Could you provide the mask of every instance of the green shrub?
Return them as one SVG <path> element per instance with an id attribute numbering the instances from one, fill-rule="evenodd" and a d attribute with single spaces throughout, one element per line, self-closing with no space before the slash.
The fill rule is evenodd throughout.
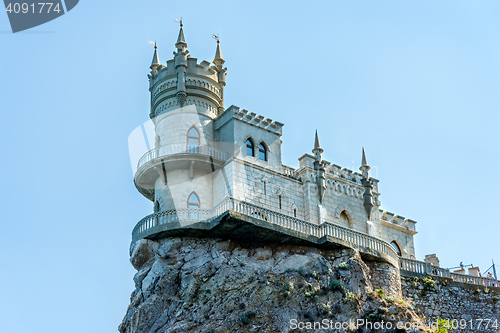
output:
<path id="1" fill-rule="evenodd" d="M 436 280 L 435 282 L 432 278 L 426 277 L 421 280 L 425 283 L 425 285 L 426 287 L 431 288 L 435 286 L 436 282 Z"/>
<path id="2" fill-rule="evenodd" d="M 292 290 L 293 288 L 293 282 L 285 282 L 283 286 L 284 291 L 287 291 L 288 292 Z"/>
<path id="3" fill-rule="evenodd" d="M 347 268 L 347 264 L 345 262 L 341 262 L 337 267 L 340 269 L 345 269 Z"/>
<path id="4" fill-rule="evenodd" d="M 344 299 L 343 297 L 343 302 L 346 303 L 355 298 L 355 295 L 354 294 L 350 292 L 346 292 L 345 295 Z"/>
<path id="5" fill-rule="evenodd" d="M 331 279 L 328 284 L 328 288 L 335 291 L 336 290 L 341 290 L 343 289 L 343 285 L 342 284 L 339 280 L 333 279 Z"/>
<path id="6" fill-rule="evenodd" d="M 437 320 L 437 327 L 435 331 L 435 333 L 446 333 L 448 332 L 448 328 L 450 328 L 449 321 L 447 320 L 442 319 L 438 317 Z"/>
<path id="7" fill-rule="evenodd" d="M 378 295 L 382 297 L 384 294 L 385 293 L 383 289 L 376 289 L 375 291 Z"/>
<path id="8" fill-rule="evenodd" d="M 500 300 L 500 297 L 496 296 L 495 296 L 491 299 L 495 302 L 496 302 Z"/>
<path id="9" fill-rule="evenodd" d="M 247 325 L 250 321 L 251 318 L 255 317 L 255 312 L 253 311 L 247 311 L 246 313 L 242 314 L 239 315 L 240 321 L 245 325 Z"/>

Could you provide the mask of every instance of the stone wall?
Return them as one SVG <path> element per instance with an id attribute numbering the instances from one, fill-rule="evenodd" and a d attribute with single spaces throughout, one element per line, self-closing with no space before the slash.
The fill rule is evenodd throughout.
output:
<path id="1" fill-rule="evenodd" d="M 374 289 L 384 289 L 385 294 L 397 297 L 401 297 L 401 279 L 399 269 L 389 264 L 384 262 L 372 261 L 367 261 L 367 264 L 370 270 L 371 274 L 371 282 Z"/>
<path id="2" fill-rule="evenodd" d="M 451 279 L 439 278 L 426 279 L 406 278 L 402 278 L 402 296 L 411 300 L 420 316 L 424 316 L 426 321 L 435 322 L 438 317 L 447 320 L 455 320 L 458 325 L 463 324 L 467 327 L 452 330 L 451 332 L 500 332 L 500 288 L 488 287 L 453 282 Z M 489 318 L 491 321 L 488 329 L 485 325 Z M 497 328 L 492 327 L 496 319 Z M 480 327 L 481 319 L 485 320 Z"/>

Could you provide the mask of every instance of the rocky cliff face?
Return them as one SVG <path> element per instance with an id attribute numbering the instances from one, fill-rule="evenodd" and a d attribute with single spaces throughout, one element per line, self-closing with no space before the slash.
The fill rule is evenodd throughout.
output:
<path id="1" fill-rule="evenodd" d="M 134 278 L 136 288 L 131 296 L 131 303 L 119 329 L 120 333 L 200 332 L 379 332 L 382 321 L 393 332 L 405 332 L 405 328 L 397 331 L 397 323 L 417 326 L 422 325 L 421 320 L 406 301 L 401 299 L 399 287 L 387 285 L 387 288 L 375 290 L 371 280 L 383 285 L 381 276 L 372 280 L 372 274 L 383 270 L 383 265 L 373 262 L 365 263 L 354 250 L 324 250 L 312 247 L 272 244 L 254 244 L 238 242 L 232 240 L 189 238 L 167 238 L 160 241 L 142 240 L 136 243 L 131 256 L 131 262 L 138 271 Z M 418 331 L 427 332 L 428 328 L 422 327 Z"/>

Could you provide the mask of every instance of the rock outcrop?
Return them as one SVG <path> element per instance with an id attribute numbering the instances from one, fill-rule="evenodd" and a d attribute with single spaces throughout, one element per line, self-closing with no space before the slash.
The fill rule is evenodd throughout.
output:
<path id="1" fill-rule="evenodd" d="M 365 263 L 355 250 L 328 250 L 311 247 L 276 244 L 253 244 L 221 239 L 191 238 L 167 238 L 157 242 L 149 240 L 138 241 L 132 251 L 131 262 L 138 271 L 134 278 L 136 288 L 132 294 L 130 305 L 119 329 L 120 333 L 218 332 L 381 332 L 380 323 L 391 324 L 390 332 L 403 332 L 411 330 L 398 329 L 403 323 L 408 327 L 419 327 L 420 332 L 428 332 L 409 303 L 401 299 L 400 287 L 377 289 L 371 283 L 373 266 L 380 270 L 382 266 L 373 262 Z"/>

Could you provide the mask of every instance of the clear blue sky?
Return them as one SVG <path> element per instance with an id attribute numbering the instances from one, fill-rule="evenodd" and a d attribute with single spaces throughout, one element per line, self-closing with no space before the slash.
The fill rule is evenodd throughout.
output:
<path id="1" fill-rule="evenodd" d="M 298 166 L 297 158 L 313 149 L 314 131 L 318 129 L 326 160 L 352 169 L 359 167 L 361 147 L 366 149 L 369 163 L 377 169 L 383 208 L 417 221 L 416 251 L 419 259 L 430 253 L 437 253 L 444 267 L 473 263 L 485 271 L 494 259 L 500 263 L 498 239 L 499 160 L 500 50 L 500 3 L 496 1 L 396 0 L 280 2 L 262 1 L 81 1 L 69 14 L 25 33 L 11 34 L 6 13 L 0 15 L 0 137 L 1 141 L 0 248 L 1 267 L 0 328 L 1 333 L 61 333 L 116 332 L 128 305 L 135 271 L 127 260 L 132 228 L 141 218 L 152 212 L 152 205 L 134 189 L 126 137 L 149 117 L 149 98 L 147 75 L 153 51 L 146 39 L 157 39 L 161 62 L 171 59 L 178 28 L 172 17 L 183 17 L 188 48 L 193 58 L 212 60 L 216 49 L 211 34 L 220 32 L 222 51 L 228 68 L 226 106 L 233 104 L 284 123 L 283 156 L 285 165 Z"/>

